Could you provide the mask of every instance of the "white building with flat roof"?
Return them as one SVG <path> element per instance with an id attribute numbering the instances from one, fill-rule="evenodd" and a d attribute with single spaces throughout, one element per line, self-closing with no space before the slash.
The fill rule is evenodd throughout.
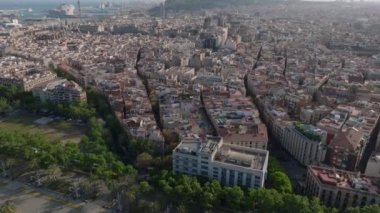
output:
<path id="1" fill-rule="evenodd" d="M 184 174 L 197 176 L 201 176 L 220 181 L 223 185 L 236 185 L 244 187 L 254 187 L 256 188 L 263 187 L 266 178 L 269 154 L 270 153 L 266 150 L 257 149 L 223 143 L 223 139 L 219 137 L 208 137 L 204 139 L 194 137 L 184 138 L 181 142 L 173 151 L 173 172 L 177 174 Z"/>

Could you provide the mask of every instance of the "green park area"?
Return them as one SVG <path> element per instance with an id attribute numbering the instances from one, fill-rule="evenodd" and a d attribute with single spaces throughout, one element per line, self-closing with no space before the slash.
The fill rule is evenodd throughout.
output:
<path id="1" fill-rule="evenodd" d="M 85 135 L 87 129 L 84 125 L 79 123 L 75 121 L 68 121 L 61 117 L 46 117 L 26 112 L 22 112 L 20 111 L 4 117 L 0 118 L 0 129 L 9 132 L 20 132 L 34 134 L 41 134 L 52 140 L 57 140 L 62 142 L 66 142 L 79 143 L 82 136 Z"/>

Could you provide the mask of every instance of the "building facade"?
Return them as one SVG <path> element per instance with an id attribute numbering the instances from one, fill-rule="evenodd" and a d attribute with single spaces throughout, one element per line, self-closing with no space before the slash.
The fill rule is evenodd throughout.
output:
<path id="1" fill-rule="evenodd" d="M 223 139 L 219 137 L 208 137 L 207 139 L 193 138 L 184 138 L 178 146 L 173 151 L 173 172 L 176 174 L 185 174 L 197 176 L 201 176 L 220 181 L 224 185 L 236 185 L 244 187 L 254 187 L 256 188 L 263 187 L 266 178 L 268 162 L 269 152 L 264 150 L 232 145 L 223 143 Z"/>
<path id="2" fill-rule="evenodd" d="M 43 88 L 33 91 L 34 95 L 39 97 L 42 102 L 51 101 L 49 102 L 58 103 L 68 103 L 78 101 L 86 101 L 87 99 L 86 92 L 77 84 L 73 81 L 71 81 L 64 79 L 59 79 L 48 84 Z"/>
<path id="3" fill-rule="evenodd" d="M 368 161 L 366 166 L 365 175 L 370 176 L 376 177 L 380 177 L 380 153 L 373 153 L 373 154 Z"/>
<path id="4" fill-rule="evenodd" d="M 326 132 L 315 127 L 311 125 L 301 124 L 288 124 L 283 131 L 283 136 L 280 140 L 281 145 L 298 161 L 305 166 L 322 162 L 324 160 L 326 153 L 325 138 L 326 140 Z"/>
<path id="5" fill-rule="evenodd" d="M 308 168 L 306 181 L 305 194 L 319 198 L 321 202 L 330 207 L 334 207 L 340 209 L 345 209 L 348 207 L 362 206 L 376 204 L 380 204 L 380 192 L 379 179 L 373 177 L 363 176 L 357 173 L 340 170 L 336 170 L 331 168 L 325 167 L 309 166 Z"/>

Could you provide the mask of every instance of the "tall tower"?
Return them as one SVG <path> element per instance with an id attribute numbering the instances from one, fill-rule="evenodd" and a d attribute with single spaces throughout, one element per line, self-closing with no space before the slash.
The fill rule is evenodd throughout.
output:
<path id="1" fill-rule="evenodd" d="M 80 0 L 78 0 L 77 3 L 78 6 L 79 18 L 81 22 L 81 13 Z"/>
<path id="2" fill-rule="evenodd" d="M 165 20 L 166 16 L 166 3 L 164 0 L 163 5 L 163 17 Z"/>
<path id="3" fill-rule="evenodd" d="M 162 4 L 161 2 L 161 6 L 162 18 L 165 19 L 166 17 L 166 9 L 165 0 Z"/>

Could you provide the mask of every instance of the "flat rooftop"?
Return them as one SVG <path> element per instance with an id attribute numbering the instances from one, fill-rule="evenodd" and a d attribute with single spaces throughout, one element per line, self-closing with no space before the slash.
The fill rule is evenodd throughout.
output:
<path id="1" fill-rule="evenodd" d="M 203 154 L 210 155 L 214 152 L 221 140 L 219 137 L 209 137 L 205 139 L 203 139 L 196 135 L 192 136 L 194 137 L 183 138 L 181 142 L 174 151 L 179 153 L 192 155 L 196 156 L 200 154 Z"/>
<path id="2" fill-rule="evenodd" d="M 372 194 L 376 194 L 380 195 L 380 178 L 370 177 L 358 174 L 358 173 L 351 172 L 340 170 L 336 170 L 331 168 L 325 167 L 310 166 L 309 169 L 313 176 L 317 177 L 322 184 L 344 189 L 366 192 Z"/>
<path id="3" fill-rule="evenodd" d="M 218 151 L 215 156 L 215 161 L 233 165 L 252 169 L 257 170 L 263 170 L 264 165 L 267 157 L 268 157 L 268 152 L 269 151 L 236 146 L 224 144 L 221 147 Z"/>

